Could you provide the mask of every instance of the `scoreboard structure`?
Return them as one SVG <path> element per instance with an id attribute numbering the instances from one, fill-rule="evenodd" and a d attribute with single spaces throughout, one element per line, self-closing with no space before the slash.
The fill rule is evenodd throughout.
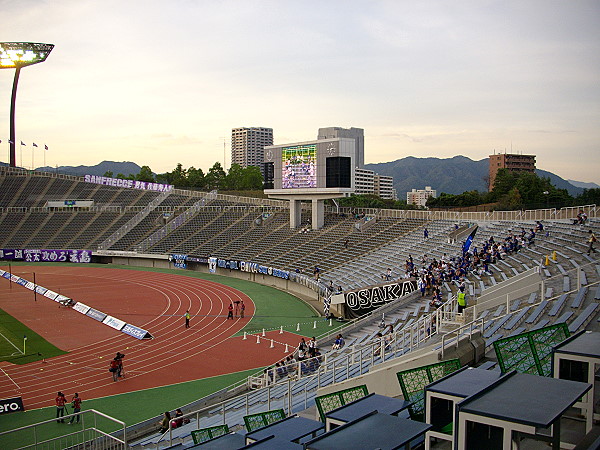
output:
<path id="1" fill-rule="evenodd" d="M 312 229 L 320 229 L 324 224 L 324 200 L 349 196 L 354 192 L 355 140 L 348 138 L 333 138 L 311 141 L 271 146 L 264 147 L 264 171 L 265 193 L 271 198 L 290 200 L 290 228 L 298 228 L 301 224 L 301 201 L 312 201 Z"/>

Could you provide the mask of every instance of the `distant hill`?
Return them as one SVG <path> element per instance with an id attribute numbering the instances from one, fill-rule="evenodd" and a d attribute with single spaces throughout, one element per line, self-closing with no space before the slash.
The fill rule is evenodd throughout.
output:
<path id="1" fill-rule="evenodd" d="M 40 167 L 35 169 L 36 171 L 55 172 L 78 176 L 82 176 L 87 174 L 101 176 L 110 170 L 114 176 L 120 173 L 126 176 L 132 174 L 137 175 L 140 171 L 141 167 L 135 163 L 131 162 L 122 162 L 104 161 L 94 166 L 61 166 L 53 168 L 54 167 Z"/>
<path id="2" fill-rule="evenodd" d="M 429 185 L 439 193 L 443 192 L 457 194 L 470 190 L 487 191 L 487 179 L 488 165 L 487 160 L 475 161 L 463 156 L 456 156 L 448 159 L 407 157 L 392 162 L 364 165 L 367 169 L 372 170 L 381 175 L 394 176 L 394 185 L 400 198 L 404 197 L 405 193 L 414 188 L 423 189 Z"/>
<path id="3" fill-rule="evenodd" d="M 537 175 L 541 177 L 546 177 L 550 178 L 551 183 L 556 187 L 560 189 L 566 189 L 571 196 L 576 196 L 583 193 L 583 188 L 577 187 L 570 183 L 566 180 L 550 172 L 541 170 L 536 168 Z"/>
<path id="4" fill-rule="evenodd" d="M 574 186 L 584 189 L 596 189 L 600 188 L 600 185 L 597 184 L 592 182 L 588 183 L 589 182 L 583 182 L 572 180 L 569 179 L 568 182 Z"/>
<path id="5" fill-rule="evenodd" d="M 372 170 L 381 175 L 394 176 L 394 186 L 399 198 L 405 198 L 405 193 L 414 188 L 423 189 L 428 186 L 437 191 L 438 195 L 442 192 L 453 194 L 458 194 L 468 191 L 476 190 L 480 192 L 486 192 L 488 188 L 487 182 L 488 178 L 488 158 L 477 161 L 460 155 L 450 158 L 424 158 L 408 157 L 390 162 L 364 165 L 366 169 Z M 573 196 L 579 195 L 584 190 L 552 173 L 539 169 L 535 172 L 540 176 L 550 178 L 551 183 L 559 189 L 565 189 Z"/>

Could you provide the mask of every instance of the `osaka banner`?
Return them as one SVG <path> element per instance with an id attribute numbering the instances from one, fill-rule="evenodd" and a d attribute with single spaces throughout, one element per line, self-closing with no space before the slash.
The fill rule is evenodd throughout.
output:
<path id="1" fill-rule="evenodd" d="M 87 263 L 91 262 L 92 251 L 88 250 L 70 250 L 48 249 L 0 249 L 0 259 L 9 260 L 23 260 L 29 262 L 62 262 L 83 263 Z"/>
<path id="2" fill-rule="evenodd" d="M 381 306 L 417 290 L 417 285 L 415 279 L 410 279 L 401 282 L 375 286 L 363 289 L 347 292 L 344 295 L 346 307 L 345 309 L 347 318 L 356 318 L 376 309 Z"/>

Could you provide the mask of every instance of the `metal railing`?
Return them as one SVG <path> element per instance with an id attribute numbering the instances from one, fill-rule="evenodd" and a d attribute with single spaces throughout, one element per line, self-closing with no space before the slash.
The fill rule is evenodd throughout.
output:
<path id="1" fill-rule="evenodd" d="M 467 336 L 471 341 L 476 332 L 482 332 L 485 322 L 485 318 L 479 318 L 460 326 L 443 334 L 441 340 L 440 353 L 443 360 L 445 350 L 448 345 L 449 341 L 454 340 L 455 347 L 458 348 L 461 338 Z"/>
<path id="2" fill-rule="evenodd" d="M 76 448 L 111 450 L 124 450 L 128 447 L 126 433 L 126 423 L 93 409 L 73 414 L 66 415 L 60 419 L 67 422 L 73 419 L 75 427 L 60 435 L 52 437 L 56 432 L 55 425 L 58 419 L 51 419 L 0 433 L 0 442 L 4 448 L 33 449 L 38 450 Z"/>
<path id="3" fill-rule="evenodd" d="M 455 299 L 451 299 L 437 310 L 419 317 L 415 322 L 383 337 L 361 343 L 349 345 L 339 350 L 329 352 L 319 356 L 287 364 L 285 371 L 277 372 L 277 368 L 271 368 L 262 373 L 247 378 L 247 386 L 252 391 L 189 413 L 183 416 L 194 420 L 197 429 L 218 424 L 226 424 L 232 429 L 241 429 L 244 424 L 242 416 L 275 408 L 283 408 L 288 415 L 308 408 L 312 403 L 319 388 L 364 374 L 373 367 L 383 363 L 403 356 L 419 348 L 424 348 L 432 338 L 440 333 L 443 313 Z M 158 441 L 168 442 L 170 446 L 179 439 L 177 430 L 171 427 Z M 466 325 L 460 328 L 469 329 L 469 337 L 473 336 L 476 330 L 475 326 Z M 374 319 L 372 315 L 360 321 Z M 229 388 L 232 390 L 240 384 L 236 384 Z"/>
<path id="4" fill-rule="evenodd" d="M 153 233 L 148 237 L 136 245 L 136 251 L 143 252 L 164 238 L 177 229 L 182 225 L 186 223 L 198 213 L 200 207 L 206 207 L 205 203 L 213 198 L 210 193 L 205 193 L 200 200 L 170 221 L 161 228 Z"/>
<path id="5" fill-rule="evenodd" d="M 264 387 L 186 414 L 181 418 L 189 418 L 195 422 L 193 426 L 198 429 L 219 424 L 227 424 L 231 430 L 241 430 L 244 425 L 243 416 L 276 408 L 281 408 L 289 415 L 306 409 L 311 406 L 318 389 L 339 382 L 364 374 L 372 367 L 410 352 L 411 344 L 417 341 L 410 330 L 397 332 L 390 340 L 382 339 L 376 342 L 344 348 L 336 355 L 327 355 L 297 362 L 297 368 L 278 379 L 263 384 L 264 378 L 257 377 L 255 381 Z M 169 430 L 157 440 L 173 446 L 182 435 L 170 425 Z M 189 428 L 185 430 L 184 435 L 189 436 Z M 272 372 L 274 378 L 278 376 L 276 372 Z"/>
<path id="6" fill-rule="evenodd" d="M 340 207 L 342 208 L 329 207 L 325 208 L 327 212 L 342 214 L 352 214 L 353 209 L 367 215 L 375 215 L 381 218 L 393 218 L 397 219 L 406 218 L 423 219 L 428 221 L 439 220 L 443 220 L 461 222 L 482 222 L 505 221 L 525 221 L 529 222 L 539 220 L 560 220 L 573 219 L 581 211 L 585 212 L 589 218 L 596 218 L 600 217 L 600 210 L 595 204 L 570 207 L 542 209 L 534 210 L 502 211 L 474 212 L 448 211 L 416 210 L 403 210 L 385 209 Z"/>

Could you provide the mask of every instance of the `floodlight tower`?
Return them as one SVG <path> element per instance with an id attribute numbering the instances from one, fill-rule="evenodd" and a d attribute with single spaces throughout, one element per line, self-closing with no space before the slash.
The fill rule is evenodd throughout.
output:
<path id="1" fill-rule="evenodd" d="M 11 68 L 15 69 L 11 100 L 10 125 L 10 167 L 16 167 L 16 154 L 15 147 L 16 143 L 15 128 L 15 113 L 16 95 L 20 70 L 23 67 L 39 63 L 44 62 L 54 47 L 54 44 L 18 42 L 5 42 L 0 44 L 0 69 Z"/>

